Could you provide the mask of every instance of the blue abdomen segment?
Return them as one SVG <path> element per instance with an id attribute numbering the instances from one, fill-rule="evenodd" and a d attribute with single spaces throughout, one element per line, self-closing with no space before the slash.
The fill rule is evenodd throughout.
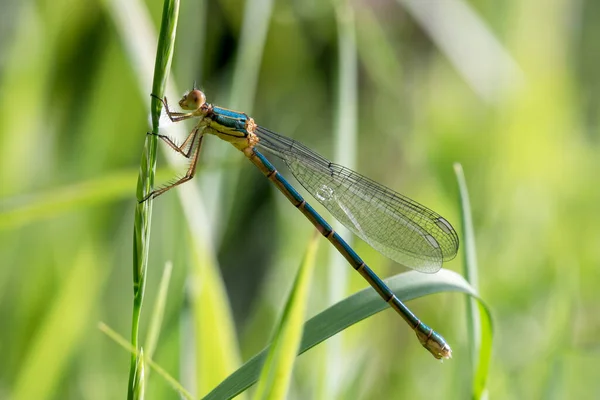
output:
<path id="1" fill-rule="evenodd" d="M 246 124 L 248 117 L 246 114 L 231 110 L 215 106 L 213 106 L 213 114 L 211 118 L 213 122 L 223 127 L 237 131 L 242 132 L 246 132 Z"/>

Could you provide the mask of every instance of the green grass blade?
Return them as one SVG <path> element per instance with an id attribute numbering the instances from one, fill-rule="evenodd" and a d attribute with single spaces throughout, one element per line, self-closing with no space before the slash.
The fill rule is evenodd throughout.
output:
<path id="1" fill-rule="evenodd" d="M 432 2 L 417 0 L 397 0 L 422 28 L 469 85 L 481 98 L 491 103 L 498 101 L 507 93 L 521 87 L 524 82 L 524 76 L 516 62 L 495 35 L 493 30 L 478 13 L 475 7 L 464 1 L 452 1 Z M 483 53 L 485 62 L 481 62 Z"/>
<path id="2" fill-rule="evenodd" d="M 131 198 L 131 188 L 135 181 L 135 172 L 133 169 L 128 171 L 120 171 L 97 178 L 60 187 L 41 193 L 16 196 L 0 200 L 0 230 L 14 229 L 33 222 L 52 217 L 81 208 L 89 207 L 124 198 Z"/>
<path id="3" fill-rule="evenodd" d="M 101 298 L 101 292 L 111 270 L 97 261 L 102 259 L 98 251 L 89 245 L 85 245 L 76 256 L 75 260 L 61 280 L 57 282 L 60 286 L 55 297 L 48 299 L 46 306 L 48 311 L 42 320 L 36 322 L 35 333 L 28 345 L 26 353 L 20 361 L 20 367 L 11 393 L 5 398 L 16 399 L 51 399 L 59 387 L 61 380 L 67 373 L 70 365 L 79 348 L 87 342 L 86 329 L 90 323 L 90 317 Z"/>
<path id="4" fill-rule="evenodd" d="M 60 216 L 65 213 L 70 213 L 79 210 L 124 200 L 132 200 L 131 187 L 136 183 L 136 170 L 131 169 L 112 172 L 99 177 L 57 187 L 42 192 L 8 197 L 0 200 L 0 230 L 14 229 L 43 220 Z M 156 177 L 160 181 L 172 176 L 173 172 L 169 168 L 156 170 Z"/>
<path id="5" fill-rule="evenodd" d="M 173 389 L 177 391 L 182 397 L 188 400 L 192 400 L 193 396 L 183 388 L 181 384 L 166 371 L 152 360 L 149 356 L 142 354 L 143 358 L 143 362 L 169 383 Z M 98 329 L 104 333 L 116 343 L 131 353 L 134 357 L 138 358 L 139 351 L 134 347 L 124 338 L 104 323 L 100 322 L 98 325 Z"/>
<path id="6" fill-rule="evenodd" d="M 477 261 L 469 197 L 463 170 L 461 164 L 455 163 L 454 168 L 459 188 L 461 211 L 462 226 L 463 228 L 462 247 L 465 254 L 463 268 L 463 274 L 468 282 L 477 290 L 478 285 L 477 270 Z M 471 374 L 473 378 L 480 346 L 480 328 L 479 313 L 477 303 L 467 298 L 467 303 L 466 312 L 468 324 L 467 329 L 471 360 Z"/>
<path id="7" fill-rule="evenodd" d="M 302 342 L 298 354 L 301 354 L 339 332 L 356 323 L 372 315 L 388 308 L 387 303 L 383 302 L 377 293 L 371 288 L 367 288 L 341 301 L 312 318 L 305 325 Z M 422 274 L 415 271 L 406 272 L 384 280 L 389 287 L 403 301 L 441 292 L 459 292 L 468 294 L 474 297 L 478 297 L 475 291 L 462 276 L 450 270 L 443 269 L 433 275 Z M 268 347 L 256 355 L 230 376 L 204 398 L 205 400 L 228 399 L 242 392 L 256 382 L 265 359 Z"/>
<path id="8" fill-rule="evenodd" d="M 233 317 L 216 258 L 213 241 L 206 223 L 210 218 L 197 185 L 189 184 L 181 186 L 174 191 L 179 197 L 191 237 L 192 261 L 190 273 L 191 301 L 194 316 L 195 368 L 198 374 L 195 380 L 197 393 L 202 394 L 213 388 L 241 364 Z M 141 1 L 137 0 L 118 1 L 114 0 L 107 0 L 108 9 L 123 43 L 128 57 L 138 79 L 139 87 L 145 97 L 148 93 L 145 84 L 149 81 L 148 54 L 155 41 L 155 33 L 152 29 L 152 22 L 148 13 Z M 162 146 L 165 158 L 170 165 L 177 167 L 181 158 L 166 146 Z M 181 138 L 186 133 L 184 124 L 170 124 L 166 134 Z M 174 89 L 169 95 L 171 97 L 180 95 L 172 81 L 168 86 Z M 127 8 L 120 7 L 121 4 L 127 4 Z M 205 327 L 211 326 L 210 333 Z"/>
<path id="9" fill-rule="evenodd" d="M 276 330 L 260 376 L 258 387 L 254 399 L 259 400 L 275 400 L 285 398 L 288 392 L 294 363 L 302 335 L 303 324 L 305 317 L 306 304 L 310 290 L 310 284 L 315 264 L 315 258 L 318 245 L 319 232 L 315 231 L 305 253 L 304 257 L 290 293 L 280 321 Z"/>
<path id="10" fill-rule="evenodd" d="M 355 19 L 353 6 L 347 0 L 333 2 L 337 31 L 337 39 L 338 53 L 337 70 L 338 78 L 336 115 L 334 141 L 334 156 L 333 161 L 352 169 L 356 169 L 356 160 L 358 136 L 358 64 L 356 44 Z M 321 398 L 338 398 L 340 384 L 344 381 L 345 372 L 344 359 L 342 352 L 343 336 L 340 334 L 327 342 L 326 349 L 326 359 L 322 366 L 322 371 L 319 375 L 318 387 L 322 388 Z M 347 266 L 346 261 L 335 248 L 329 247 L 329 265 L 327 269 L 327 305 L 333 304 L 347 294 L 349 278 L 351 271 Z M 338 221 L 332 221 L 332 227 L 343 237 L 347 238 L 349 246 L 353 244 L 354 235 Z"/>
<path id="11" fill-rule="evenodd" d="M 480 341 L 479 356 L 477 362 L 477 368 L 473 380 L 473 398 L 476 399 L 487 398 L 487 382 L 492 358 L 493 342 L 493 321 L 490 312 L 482 303 L 478 303 L 478 308 L 480 324 Z"/>
<path id="12" fill-rule="evenodd" d="M 271 20 L 273 4 L 273 0 L 250 0 L 245 2 L 244 17 L 242 28 L 239 39 L 239 44 L 236 56 L 229 103 L 229 107 L 236 109 L 241 109 L 251 115 L 265 46 L 269 27 Z"/>
<path id="13" fill-rule="evenodd" d="M 162 324 L 168 291 L 168 286 L 170 281 L 172 269 L 172 262 L 167 262 L 163 271 L 163 274 L 161 279 L 158 293 L 153 310 L 149 329 L 146 341 L 146 353 L 148 357 L 152 358 L 155 351 Z M 150 371 L 148 370 L 145 374 L 145 383 L 147 386 Z"/>
<path id="14" fill-rule="evenodd" d="M 489 315 L 476 300 L 467 297 L 467 328 L 471 359 L 471 374 L 473 385 L 473 398 L 478 399 L 482 397 L 485 391 L 491 358 L 492 344 L 492 322 Z M 477 271 L 478 269 L 474 233 L 468 189 L 461 164 L 455 162 L 454 167 L 459 188 L 463 231 L 462 246 L 465 254 L 464 261 L 464 272 L 465 278 L 476 291 L 478 286 Z"/>
<path id="15" fill-rule="evenodd" d="M 134 400 L 144 400 L 145 387 L 147 383 L 145 375 L 145 371 L 144 354 L 143 348 L 140 348 L 140 350 L 136 357 L 136 367 L 134 372 L 133 383 L 134 381 L 133 388 L 134 388 L 133 395 Z"/>
<path id="16" fill-rule="evenodd" d="M 193 262 L 190 274 L 190 300 L 194 317 L 196 381 L 197 394 L 202 395 L 212 389 L 241 364 L 238 347 L 234 321 L 226 290 L 215 259 L 210 250 L 202 241 L 194 239 L 199 237 L 198 231 L 202 228 L 189 225 L 192 230 L 193 250 Z"/>
<path id="17" fill-rule="evenodd" d="M 138 349 L 139 326 L 145 286 L 145 279 L 148 262 L 152 208 L 152 199 L 137 204 L 135 209 L 133 251 L 133 290 L 134 294 L 133 307 L 131 340 L 134 347 Z M 174 46 L 178 16 L 179 0 L 164 0 L 163 13 L 156 55 L 152 93 L 159 97 L 163 96 L 170 68 Z M 157 136 L 147 136 L 141 162 L 137 188 L 137 199 L 143 199 L 153 190 L 157 157 Z M 132 399 L 136 392 L 140 393 L 141 389 L 136 387 L 137 384 L 145 385 L 143 381 L 135 380 L 137 365 L 136 357 L 132 354 L 128 390 L 128 398 Z M 158 99 L 152 97 L 151 103 L 152 133 L 158 133 L 160 114 L 162 105 Z"/>
<path id="18" fill-rule="evenodd" d="M 228 99 L 222 99 L 228 108 L 242 110 L 249 115 L 252 114 L 268 32 L 271 21 L 273 9 L 273 0 L 247 0 L 244 6 L 243 21 L 236 53 L 231 87 Z M 223 170 L 209 175 L 209 181 L 204 185 L 206 202 L 212 211 L 209 215 L 215 245 L 219 246 L 225 231 L 223 227 L 228 225 L 233 213 L 234 196 L 223 195 L 237 189 L 240 177 L 238 169 L 234 169 L 225 174 Z M 223 157 L 233 152 L 224 146 L 214 148 L 212 157 Z"/>
<path id="19" fill-rule="evenodd" d="M 376 84 L 379 91 L 397 97 L 403 95 L 398 90 L 397 85 L 390 85 L 391 82 L 398 83 L 402 82 L 403 76 L 403 65 L 399 60 L 394 47 L 395 43 L 387 37 L 385 32 L 381 24 L 375 15 L 371 7 L 361 7 L 359 12 L 357 12 L 357 48 L 362 67 L 364 67 L 365 73 Z"/>

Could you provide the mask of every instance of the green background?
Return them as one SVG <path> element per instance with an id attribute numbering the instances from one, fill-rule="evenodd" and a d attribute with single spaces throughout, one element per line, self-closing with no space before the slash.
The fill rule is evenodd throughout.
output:
<path id="1" fill-rule="evenodd" d="M 331 159 L 356 147 L 354 169 L 438 211 L 459 228 L 460 214 L 453 162 L 462 163 L 469 186 L 478 253 L 480 294 L 493 311 L 494 345 L 488 387 L 491 398 L 593 398 L 600 390 L 598 368 L 600 317 L 597 289 L 600 279 L 599 92 L 600 3 L 591 0 L 435 1 L 355 1 L 347 5 L 322 1 L 182 1 L 170 86 L 179 95 L 196 81 L 212 103 L 250 113 L 259 124 L 299 140 Z M 130 355 L 96 328 L 100 320 L 128 338 L 131 321 L 131 260 L 135 184 L 146 133 L 156 38 L 162 7 L 161 1 L 1 1 L 0 31 L 0 399 L 108 399 L 125 397 Z M 191 265 L 204 259 L 220 268 L 228 293 L 219 306 L 232 312 L 243 361 L 266 345 L 311 234 L 311 227 L 239 152 L 213 137 L 205 139 L 196 184 L 203 201 L 192 204 L 195 214 L 184 212 L 174 190 L 155 200 L 142 338 L 145 334 L 165 261 L 173 261 L 173 273 L 155 360 L 198 396 L 204 394 L 226 376 L 211 376 L 202 382 L 189 378 L 193 363 L 190 327 L 203 330 L 203 348 L 218 347 L 219 327 L 201 324 L 194 301 L 199 279 Z M 289 398 L 468 398 L 471 389 L 464 295 L 437 294 L 411 302 L 408 306 L 452 343 L 454 359 L 439 364 L 422 349 L 404 324 L 390 309 L 345 331 L 336 347 L 319 346 L 297 359 Z M 337 289 L 349 294 L 366 286 L 357 274 L 339 273 L 345 289 L 329 282 L 330 248 L 322 242 L 308 311 L 311 316 L 330 305 Z M 347 63 L 340 65 L 341 19 L 355 26 L 358 89 L 355 114 L 342 107 L 353 100 L 339 79 Z M 402 270 L 356 239 L 356 249 L 383 278 Z M 146 391 L 147 399 L 177 398 L 177 394 L 154 373 Z M 357 116 L 356 141 L 336 138 L 340 119 L 350 121 Z M 159 161 L 159 182 L 183 174 L 186 165 L 170 168 L 163 157 Z M 462 271 L 461 254 L 445 268 Z M 223 361 L 205 351 L 203 365 Z M 199 235 L 208 239 L 201 249 L 196 245 Z"/>

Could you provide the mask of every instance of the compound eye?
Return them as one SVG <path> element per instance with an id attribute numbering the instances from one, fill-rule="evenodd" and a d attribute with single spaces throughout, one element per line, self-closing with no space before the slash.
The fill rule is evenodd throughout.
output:
<path id="1" fill-rule="evenodd" d="M 206 100 L 205 95 L 199 90 L 196 89 L 191 91 L 189 95 L 190 97 L 191 103 L 192 103 L 198 107 L 195 108 L 198 108 L 204 104 Z"/>
<path id="2" fill-rule="evenodd" d="M 179 103 L 182 108 L 186 110 L 196 110 L 200 108 L 206 102 L 206 98 L 203 92 L 197 89 L 195 89 L 184 95 Z"/>

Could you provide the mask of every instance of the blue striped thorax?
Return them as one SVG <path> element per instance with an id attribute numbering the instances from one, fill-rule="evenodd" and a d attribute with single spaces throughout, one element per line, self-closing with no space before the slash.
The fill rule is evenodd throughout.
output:
<path id="1" fill-rule="evenodd" d="M 243 150 L 249 147 L 253 147 L 258 140 L 254 132 L 256 125 L 253 119 L 246 114 L 212 105 L 205 105 L 206 109 L 206 116 L 209 120 L 208 126 L 213 134 L 224 140 L 229 142 L 237 148 Z"/>
<path id="2" fill-rule="evenodd" d="M 223 132 L 223 133 L 228 132 L 235 133 L 233 132 L 246 133 L 246 124 L 249 118 L 246 114 L 215 106 L 212 106 L 213 112 L 210 116 L 212 121 L 210 125 L 212 127 Z"/>

